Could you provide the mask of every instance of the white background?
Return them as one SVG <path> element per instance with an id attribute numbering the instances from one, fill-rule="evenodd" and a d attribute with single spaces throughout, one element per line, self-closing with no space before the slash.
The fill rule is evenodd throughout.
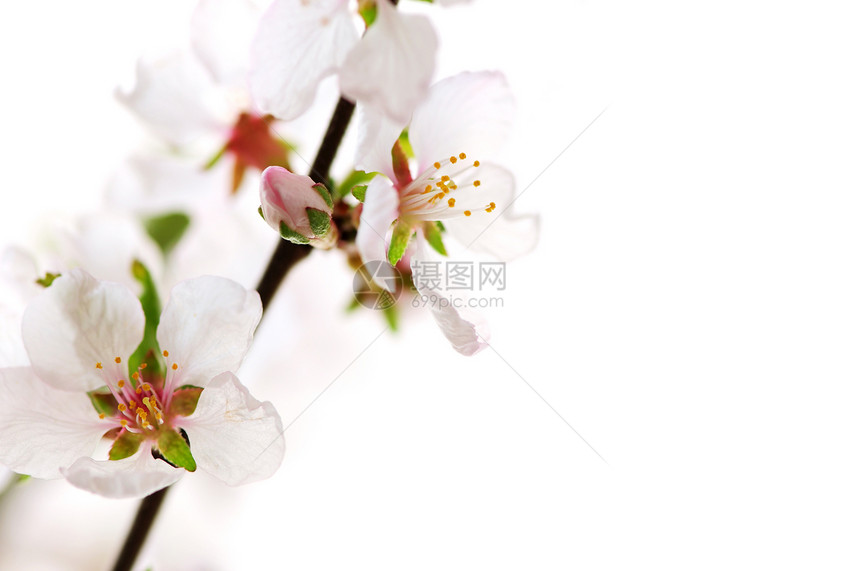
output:
<path id="1" fill-rule="evenodd" d="M 851 2 L 483 2 L 457 8 L 413 7 L 432 16 L 441 36 L 439 77 L 464 69 L 503 69 L 520 104 L 517 131 L 502 157 L 524 190 L 516 209 L 542 215 L 541 243 L 532 256 L 509 265 L 505 307 L 491 312 L 492 348 L 469 360 L 452 352 L 427 315 L 410 315 L 401 334 L 376 336 L 384 327 L 376 315 L 344 318 L 350 275 L 339 256 L 317 256 L 296 270 L 263 326 L 243 377 L 257 397 L 273 401 L 288 424 L 336 377 L 336 382 L 287 430 L 287 456 L 276 478 L 236 490 L 196 473 L 172 490 L 141 564 L 155 563 L 155 569 L 855 569 L 860 563 L 857 348 L 860 341 L 858 192 L 860 137 L 857 13 Z M 4 242 L 26 243 L 47 218 L 97 208 L 109 174 L 142 137 L 135 120 L 113 101 L 113 87 L 131 77 L 136 56 L 186 33 L 189 2 L 8 2 L 0 8 L 2 231 Z M 100 499 L 60 482 L 28 482 L 0 507 L 0 568 L 91 569 L 110 565 L 137 503 Z"/>

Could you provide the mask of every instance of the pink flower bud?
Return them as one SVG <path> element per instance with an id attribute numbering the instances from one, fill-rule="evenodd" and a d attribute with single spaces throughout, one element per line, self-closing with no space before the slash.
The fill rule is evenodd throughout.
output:
<path id="1" fill-rule="evenodd" d="M 270 166 L 263 171 L 260 190 L 261 214 L 268 224 L 279 232 L 283 238 L 299 244 L 309 244 L 321 247 L 332 247 L 337 234 L 331 228 L 332 199 L 324 185 L 315 182 L 308 176 L 294 174 L 282 167 Z"/>

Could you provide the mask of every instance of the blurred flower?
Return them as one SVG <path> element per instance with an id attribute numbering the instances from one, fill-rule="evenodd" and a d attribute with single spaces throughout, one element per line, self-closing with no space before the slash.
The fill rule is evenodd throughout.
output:
<path id="1" fill-rule="evenodd" d="M 375 2 L 375 20 L 360 40 L 348 0 L 275 0 L 263 17 L 253 43 L 250 81 L 253 97 L 262 110 L 284 120 L 290 120 L 304 113 L 311 105 L 320 81 L 331 74 L 338 73 L 341 92 L 347 99 L 374 106 L 389 117 L 402 122 L 407 121 L 412 110 L 424 97 L 432 79 L 438 41 L 430 21 L 426 16 L 400 13 L 388 0 Z"/>
<path id="2" fill-rule="evenodd" d="M 280 167 L 269 167 L 263 172 L 260 189 L 261 214 L 268 224 L 280 233 L 283 238 L 298 244 L 308 244 L 325 248 L 332 247 L 337 239 L 336 231 L 332 231 L 331 217 L 333 204 L 328 191 L 323 184 L 316 183 L 308 176 L 298 175 Z"/>
<path id="3" fill-rule="evenodd" d="M 537 242 L 537 216 L 513 217 L 505 214 L 514 198 L 515 185 L 512 173 L 501 166 L 484 161 L 483 157 L 493 154 L 508 135 L 514 111 L 513 98 L 502 74 L 495 72 L 469 72 L 447 78 L 432 86 L 426 100 L 415 109 L 408 127 L 408 143 L 416 157 L 411 166 L 405 147 L 399 140 L 404 124 L 390 121 L 371 108 L 361 108 L 359 144 L 356 166 L 368 172 L 380 172 L 367 186 L 356 243 L 364 261 L 387 260 L 392 264 L 397 263 L 406 251 L 412 236 L 417 234 L 418 246 L 410 261 L 420 264 L 426 257 L 425 242 L 445 256 L 446 252 L 442 239 L 443 228 L 472 250 L 487 253 L 499 259 L 509 260 L 529 252 Z M 442 307 L 433 305 L 434 316 L 448 339 L 460 353 L 473 354 L 484 347 L 483 324 L 450 306 Z M 419 282 L 416 286 L 420 294 L 438 299 L 441 293 Z M 385 288 L 385 275 L 378 272 L 378 283 Z"/>
<path id="4" fill-rule="evenodd" d="M 140 343 L 148 323 L 140 303 L 128 289 L 116 283 L 98 281 L 83 270 L 76 269 L 59 278 L 30 304 L 23 317 L 22 332 L 31 367 L 0 368 L 0 463 L 17 472 L 43 478 L 66 477 L 73 485 L 109 497 L 142 497 L 178 480 L 186 470 L 193 471 L 198 467 L 233 486 L 269 477 L 279 467 L 284 449 L 280 419 L 272 405 L 255 400 L 233 374 L 244 357 L 261 314 L 260 297 L 228 279 L 205 276 L 177 284 L 157 325 L 156 348 Z M 95 460 L 92 456 L 103 438 L 112 442 L 107 460 Z M 150 351 L 135 371 L 133 363 L 139 344 Z M 160 357 L 152 351 L 164 347 Z"/>

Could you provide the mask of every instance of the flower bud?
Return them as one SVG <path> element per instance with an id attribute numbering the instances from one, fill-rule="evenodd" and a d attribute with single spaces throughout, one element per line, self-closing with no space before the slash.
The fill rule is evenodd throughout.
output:
<path id="1" fill-rule="evenodd" d="M 295 174 L 282 167 L 270 166 L 262 174 L 260 193 L 261 206 L 260 213 L 269 225 L 278 231 L 283 238 L 297 244 L 309 244 L 317 247 L 328 248 L 333 247 L 337 238 L 336 231 L 331 222 L 331 216 L 333 204 L 328 190 L 321 183 L 315 183 L 310 177 Z"/>

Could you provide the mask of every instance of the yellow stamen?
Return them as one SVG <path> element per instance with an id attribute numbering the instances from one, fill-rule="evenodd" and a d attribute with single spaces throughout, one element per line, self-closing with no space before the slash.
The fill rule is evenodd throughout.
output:
<path id="1" fill-rule="evenodd" d="M 102 364 L 101 362 L 97 362 L 95 366 L 98 369 L 103 369 Z"/>
<path id="2" fill-rule="evenodd" d="M 451 156 L 450 159 L 449 159 L 452 164 L 454 164 L 456 163 L 458 159 L 454 156 Z"/>
<path id="3" fill-rule="evenodd" d="M 495 203 L 494 202 L 490 202 L 488 206 L 485 208 L 486 212 L 491 213 L 496 207 Z"/>
<path id="4" fill-rule="evenodd" d="M 126 405 L 123 403 L 119 403 L 118 406 L 118 410 L 121 412 L 125 412 L 127 409 Z"/>
<path id="5" fill-rule="evenodd" d="M 173 363 L 172 368 L 173 370 L 177 370 L 178 369 L 178 365 L 177 363 Z"/>
<path id="6" fill-rule="evenodd" d="M 115 357 L 115 361 L 117 364 L 121 363 L 121 358 L 119 357 Z"/>
<path id="7" fill-rule="evenodd" d="M 105 418 L 105 414 L 103 413 L 99 413 L 99 417 L 100 419 L 104 419 Z"/>
<path id="8" fill-rule="evenodd" d="M 473 183 L 473 184 L 475 187 L 479 187 L 481 183 L 480 180 L 475 180 Z"/>
<path id="9" fill-rule="evenodd" d="M 466 158 L 466 154 L 462 152 L 459 154 L 459 158 L 461 159 L 465 159 Z"/>
<path id="10" fill-rule="evenodd" d="M 441 167 L 441 163 L 439 162 L 435 162 L 434 164 L 434 168 L 439 169 Z"/>
<path id="11" fill-rule="evenodd" d="M 441 179 L 442 182 L 446 182 L 450 180 L 450 177 L 447 175 L 443 175 Z"/>
<path id="12" fill-rule="evenodd" d="M 137 380 L 139 379 L 139 374 L 136 370 L 132 375 L 132 379 Z"/>
<path id="13" fill-rule="evenodd" d="M 455 199 L 454 198 L 450 198 L 448 201 L 449 208 L 450 207 L 454 207 L 455 203 Z"/>
<path id="14" fill-rule="evenodd" d="M 149 383 L 145 383 L 141 385 L 141 386 L 145 391 L 152 392 L 152 388 L 150 384 Z"/>
<path id="15" fill-rule="evenodd" d="M 468 217 L 469 216 L 471 216 L 471 211 L 469 210 L 465 210 L 464 213 L 464 215 Z"/>
<path id="16" fill-rule="evenodd" d="M 480 166 L 480 162 L 477 160 L 475 160 L 473 164 L 475 168 Z"/>
<path id="17" fill-rule="evenodd" d="M 125 381 L 121 379 L 117 381 L 117 385 L 121 390 L 125 385 Z"/>

